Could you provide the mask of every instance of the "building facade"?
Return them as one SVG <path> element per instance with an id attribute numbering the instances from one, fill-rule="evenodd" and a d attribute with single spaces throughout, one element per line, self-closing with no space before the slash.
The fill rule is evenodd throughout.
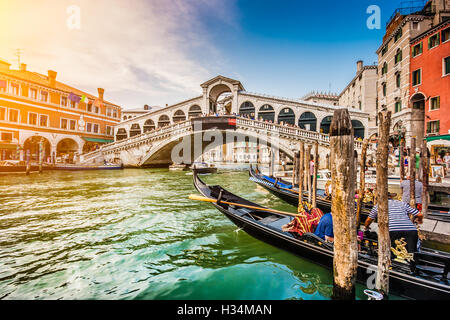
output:
<path id="1" fill-rule="evenodd" d="M 146 113 L 155 111 L 161 108 L 162 107 L 156 106 L 143 105 L 145 106 L 143 108 L 129 109 L 123 109 L 122 112 L 122 121 L 124 121 L 130 119 L 146 114 Z"/>
<path id="2" fill-rule="evenodd" d="M 301 100 L 310 102 L 327 104 L 332 105 L 339 105 L 339 97 L 337 94 L 331 93 L 315 92 L 311 92 L 301 98 Z"/>
<path id="3" fill-rule="evenodd" d="M 424 116 L 424 111 L 412 107 L 410 88 L 412 76 L 411 71 L 411 40 L 450 17 L 450 0 L 431 0 L 421 7 L 412 6 L 397 9 L 387 24 L 382 44 L 377 50 L 378 60 L 378 80 L 377 84 L 378 110 L 388 110 L 392 112 L 391 128 L 392 134 L 405 138 L 408 145 L 411 137 L 415 137 L 419 141 L 423 140 Z M 400 141 L 394 138 L 393 142 Z"/>
<path id="4" fill-rule="evenodd" d="M 56 80 L 57 72 L 49 70 L 47 76 L 34 72 L 28 71 L 26 65 L 22 64 L 19 70 L 11 69 L 10 64 L 0 60 L 0 156 L 2 160 L 25 160 L 29 152 L 31 160 L 38 160 L 39 141 L 43 140 L 45 162 L 76 161 L 77 156 L 85 152 L 91 151 L 100 145 L 114 140 L 114 126 L 120 122 L 121 116 L 121 107 L 108 101 L 104 100 L 104 89 L 98 88 L 98 96 L 92 95 L 57 81 Z"/>
<path id="5" fill-rule="evenodd" d="M 377 115 L 377 66 L 364 66 L 361 60 L 357 62 L 357 68 L 355 77 L 350 82 L 344 90 L 338 95 L 338 105 L 346 107 L 350 109 L 357 109 L 365 112 L 369 114 L 369 126 L 368 130 L 370 135 L 377 132 L 376 113 Z"/>
<path id="6" fill-rule="evenodd" d="M 418 136 L 425 136 L 431 145 L 438 145 L 442 147 L 450 147 L 450 40 L 450 19 L 441 23 L 411 40 L 410 91 L 412 109 L 423 113 L 424 122 Z"/>

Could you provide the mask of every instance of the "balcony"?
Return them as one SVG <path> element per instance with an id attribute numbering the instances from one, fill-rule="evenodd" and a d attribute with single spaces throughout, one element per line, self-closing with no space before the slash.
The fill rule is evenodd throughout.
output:
<path id="1" fill-rule="evenodd" d="M 386 78 L 386 74 L 382 74 L 384 75 L 381 75 L 379 79 L 379 83 L 383 83 L 386 82 L 387 76 Z"/>
<path id="2" fill-rule="evenodd" d="M 399 62 L 394 65 L 394 69 L 393 69 L 395 73 L 400 72 L 401 72 L 402 64 L 401 60 L 400 62 Z"/>
<path id="3" fill-rule="evenodd" d="M 401 96 L 401 92 L 400 88 L 396 88 L 393 92 L 393 95 L 394 99 L 396 98 L 400 98 Z"/>

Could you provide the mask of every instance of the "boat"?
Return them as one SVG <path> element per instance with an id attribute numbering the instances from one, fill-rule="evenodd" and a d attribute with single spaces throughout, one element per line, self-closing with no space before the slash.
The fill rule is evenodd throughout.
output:
<path id="1" fill-rule="evenodd" d="M 249 173 L 250 179 L 270 192 L 279 198 L 294 206 L 298 206 L 299 197 L 297 189 L 293 187 L 291 183 L 279 178 L 274 178 L 264 175 L 259 171 L 258 167 L 254 168 L 250 165 Z M 326 213 L 331 211 L 331 200 L 326 197 L 324 190 L 318 188 L 316 201 L 317 207 Z M 362 204 L 360 221 L 364 221 L 369 216 L 372 205 Z M 303 200 L 307 202 L 308 196 L 308 192 L 303 192 Z"/>
<path id="2" fill-rule="evenodd" d="M 105 164 L 90 164 L 92 165 L 84 164 L 56 164 L 50 167 L 53 170 L 63 170 L 73 171 L 94 170 L 116 170 L 123 169 L 123 165 L 121 164 L 115 164 L 107 163 Z"/>
<path id="3" fill-rule="evenodd" d="M 212 205 L 222 213 L 238 227 L 254 237 L 265 242 L 286 250 L 332 270 L 333 266 L 333 244 L 325 242 L 320 238 L 311 233 L 306 233 L 300 236 L 296 233 L 282 231 L 282 226 L 292 221 L 293 217 L 281 214 L 264 211 L 265 208 L 240 197 L 228 191 L 217 185 L 211 186 L 204 183 L 194 171 L 193 177 L 195 188 L 205 197 L 213 200 Z M 410 299 L 450 300 L 450 289 L 448 272 L 450 264 L 450 253 L 427 249 L 421 251 L 414 254 L 414 264 L 410 265 L 393 260 L 389 274 L 389 288 L 391 294 Z M 377 267 L 376 240 L 365 238 L 360 242 L 361 250 L 358 255 L 357 281 L 365 285 Z M 255 209 L 240 207 L 240 205 L 255 207 Z M 238 205 L 230 205 L 222 202 L 232 202 Z"/>
<path id="4" fill-rule="evenodd" d="M 14 160 L 2 160 L 4 161 L 0 161 L 0 173 L 26 173 L 26 167 L 27 167 L 24 161 Z M 38 172 L 39 170 L 39 165 L 35 163 L 31 163 L 33 164 L 30 164 L 30 172 Z M 42 169 L 45 170 L 49 170 L 50 166 L 46 164 L 43 164 Z"/>
<path id="5" fill-rule="evenodd" d="M 191 165 L 190 169 L 194 171 L 195 170 L 198 174 L 217 173 L 217 167 L 214 166 L 214 164 L 208 164 L 204 162 L 195 162 Z"/>
<path id="6" fill-rule="evenodd" d="M 188 166 L 184 164 L 179 164 L 173 163 L 173 164 L 169 166 L 169 170 L 172 171 L 184 171 L 188 170 Z"/>

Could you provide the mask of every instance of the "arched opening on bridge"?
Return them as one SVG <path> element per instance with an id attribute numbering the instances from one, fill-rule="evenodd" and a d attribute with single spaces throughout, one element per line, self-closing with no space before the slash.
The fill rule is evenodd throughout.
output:
<path id="1" fill-rule="evenodd" d="M 156 127 L 154 121 L 150 119 L 146 120 L 143 127 L 143 131 L 144 133 L 147 132 L 154 130 Z"/>
<path id="2" fill-rule="evenodd" d="M 51 146 L 49 141 L 45 138 L 41 136 L 35 135 L 25 140 L 23 150 L 24 148 L 24 156 L 26 156 L 27 152 L 27 150 L 30 150 L 30 160 L 34 161 L 38 161 L 39 159 L 39 144 L 42 139 L 43 141 L 43 161 L 47 161 L 47 159 L 51 154 Z"/>
<path id="3" fill-rule="evenodd" d="M 123 128 L 119 128 L 116 135 L 116 140 L 118 141 L 123 140 L 128 138 L 128 135 L 125 129 Z"/>
<path id="4" fill-rule="evenodd" d="M 312 131 L 316 131 L 317 129 L 317 119 L 315 115 L 311 112 L 305 112 L 301 114 L 301 115 L 298 122 L 298 126 L 302 129 Z"/>
<path id="5" fill-rule="evenodd" d="M 275 113 L 274 109 L 271 105 L 267 104 L 261 106 L 258 112 L 258 119 L 261 121 L 267 121 L 273 123 L 275 120 Z"/>
<path id="6" fill-rule="evenodd" d="M 142 133 L 139 124 L 135 123 L 131 125 L 130 132 L 130 137 L 136 136 L 141 134 Z"/>
<path id="7" fill-rule="evenodd" d="M 79 147 L 77 142 L 72 139 L 68 138 L 65 138 L 58 142 L 57 146 L 56 151 L 57 162 L 69 163 L 73 163 L 74 161 L 74 156 L 76 152 L 78 152 Z"/>
<path id="8" fill-rule="evenodd" d="M 223 99 L 228 97 L 231 93 L 232 92 L 230 88 L 226 85 L 222 83 L 223 84 L 218 84 L 216 85 L 210 90 L 208 99 L 209 101 L 209 113 L 212 114 L 218 113 L 218 102 Z M 227 95 L 224 94 L 227 93 Z"/>
<path id="9" fill-rule="evenodd" d="M 242 103 L 239 109 L 239 115 L 244 117 L 254 119 L 255 117 L 255 108 L 252 102 L 247 101 L 243 103 Z"/>
<path id="10" fill-rule="evenodd" d="M 365 130 L 364 125 L 360 122 L 362 121 L 356 120 L 351 120 L 352 125 L 354 130 L 354 135 L 357 139 L 358 138 L 364 139 L 365 135 Z"/>
<path id="11" fill-rule="evenodd" d="M 185 113 L 181 110 L 177 110 L 174 114 L 173 118 L 173 122 L 175 123 L 178 122 L 185 121 L 186 119 Z"/>
<path id="12" fill-rule="evenodd" d="M 332 116 L 327 116 L 321 121 L 320 128 L 320 133 L 327 134 L 329 134 L 331 122 L 332 122 Z"/>
<path id="13" fill-rule="evenodd" d="M 422 141 L 425 135 L 425 104 L 426 98 L 423 93 L 418 92 L 413 95 L 410 100 L 411 105 L 412 109 L 411 122 L 411 135 L 416 137 L 416 141 Z M 434 122 L 434 124 L 429 121 L 427 125 L 426 133 L 439 133 L 439 122 Z M 439 101 L 437 97 L 429 99 L 429 109 L 432 110 L 439 108 Z"/>
<path id="14" fill-rule="evenodd" d="M 189 108 L 188 115 L 189 118 L 198 117 L 202 116 L 202 111 L 200 106 L 196 105 L 193 105 Z"/>
<path id="15" fill-rule="evenodd" d="M 295 115 L 294 111 L 290 108 L 286 107 L 281 110 L 278 116 L 278 123 L 281 124 L 285 124 L 283 125 L 289 124 L 294 125 L 295 123 Z"/>
<path id="16" fill-rule="evenodd" d="M 159 117 L 158 124 L 159 129 L 160 127 L 164 127 L 170 125 L 170 120 L 168 116 L 166 115 L 162 115 Z"/>

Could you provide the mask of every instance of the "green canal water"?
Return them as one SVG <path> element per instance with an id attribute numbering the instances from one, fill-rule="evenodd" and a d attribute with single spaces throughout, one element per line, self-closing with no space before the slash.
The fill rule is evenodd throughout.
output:
<path id="1" fill-rule="evenodd" d="M 1 193 L 0 198 L 0 299 L 306 299 L 330 299 L 332 288 L 332 272 L 308 261 L 255 239 L 240 230 L 210 204 L 188 200 L 188 195 L 196 192 L 189 172 L 170 172 L 166 169 L 126 169 L 113 171 L 49 172 L 27 176 L 21 174 L 0 176 Z M 220 184 L 231 191 L 257 203 L 281 210 L 295 210 L 250 181 L 246 172 L 225 172 L 204 177 L 205 182 Z M 366 299 L 362 286 L 357 286 L 358 299 Z"/>

